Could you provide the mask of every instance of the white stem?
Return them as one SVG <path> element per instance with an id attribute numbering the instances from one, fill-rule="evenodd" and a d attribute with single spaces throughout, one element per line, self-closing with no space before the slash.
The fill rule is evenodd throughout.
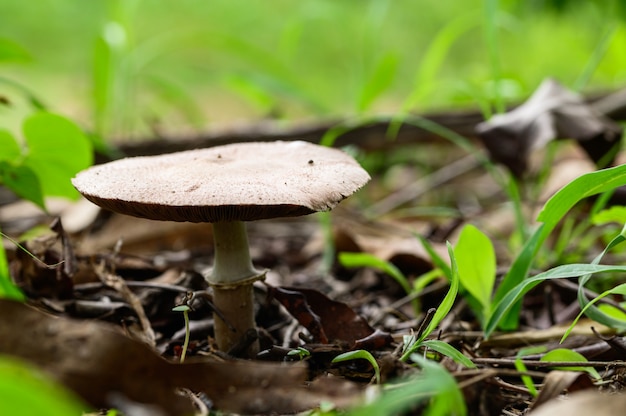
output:
<path id="1" fill-rule="evenodd" d="M 212 283 L 229 283 L 247 279 L 260 274 L 253 267 L 250 257 L 246 227 L 245 223 L 240 221 L 235 221 L 231 222 L 221 222 L 212 224 L 214 237 L 214 267 L 212 272 L 208 279 Z"/>

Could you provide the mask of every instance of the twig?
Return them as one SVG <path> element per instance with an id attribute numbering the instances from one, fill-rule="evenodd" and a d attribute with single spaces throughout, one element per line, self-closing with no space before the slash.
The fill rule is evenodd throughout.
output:
<path id="1" fill-rule="evenodd" d="M 626 361 L 565 361 L 561 362 L 553 361 L 525 360 L 521 360 L 526 366 L 538 368 L 563 367 L 605 367 L 609 366 L 622 367 L 626 367 Z M 472 360 L 475 364 L 490 365 L 496 365 L 509 367 L 513 367 L 515 364 L 515 359 L 489 358 L 473 358 Z"/>
<path id="2" fill-rule="evenodd" d="M 122 296 L 130 305 L 136 313 L 143 331 L 146 343 L 154 347 L 156 344 L 156 338 L 150 322 L 139 299 L 128 287 L 124 279 L 117 275 L 106 270 L 104 263 L 101 263 L 94 268 L 96 273 L 103 283 L 119 292 Z"/>

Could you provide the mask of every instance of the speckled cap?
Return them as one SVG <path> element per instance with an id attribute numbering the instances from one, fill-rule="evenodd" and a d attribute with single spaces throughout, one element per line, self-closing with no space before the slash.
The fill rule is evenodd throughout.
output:
<path id="1" fill-rule="evenodd" d="M 371 177 L 352 157 L 340 150 L 300 141 L 277 142 L 242 143 L 154 156 L 127 158 L 92 167 L 77 174 L 71 181 L 78 191 L 95 204 L 112 211 L 133 216 L 157 220 L 198 222 L 247 221 L 279 217 L 298 216 L 331 209 L 366 184 Z"/>

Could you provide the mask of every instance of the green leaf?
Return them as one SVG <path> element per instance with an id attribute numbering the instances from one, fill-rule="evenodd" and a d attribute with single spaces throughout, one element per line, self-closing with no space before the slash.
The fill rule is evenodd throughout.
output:
<path id="1" fill-rule="evenodd" d="M 612 190 L 620 186 L 626 185 L 626 164 L 612 168 L 605 169 L 589 173 L 576 178 L 560 190 L 548 200 L 539 214 L 537 220 L 543 223 L 525 244 L 522 250 L 515 260 L 499 286 L 494 297 L 494 302 L 500 302 L 512 289 L 526 278 L 536 255 L 546 239 L 569 210 L 581 200 L 594 195 Z M 512 313 L 499 317 L 498 321 L 503 329 L 514 329 L 517 324 L 517 317 L 519 313 L 520 305 L 510 306 Z"/>
<path id="2" fill-rule="evenodd" d="M 0 161 L 4 161 L 9 162 L 14 164 L 19 163 L 22 157 L 22 151 L 17 141 L 14 137 L 8 130 L 0 129 Z"/>
<path id="3" fill-rule="evenodd" d="M 592 277 L 591 274 L 580 276 L 577 297 L 581 308 L 585 309 L 585 313 L 587 317 L 608 327 L 619 328 L 624 325 L 624 321 L 613 317 L 604 313 L 593 304 L 589 305 L 590 301 L 586 297 L 584 288 L 589 279 Z M 612 239 L 602 252 L 593 259 L 591 264 L 599 264 L 603 257 L 612 249 L 626 241 L 626 225 L 616 237 Z"/>
<path id="4" fill-rule="evenodd" d="M 338 256 L 338 259 L 341 265 L 347 268 L 368 267 L 376 269 L 385 273 L 394 278 L 395 281 L 401 285 L 407 294 L 411 294 L 411 287 L 407 279 L 401 271 L 393 264 L 368 253 L 341 252 Z"/>
<path id="5" fill-rule="evenodd" d="M 539 214 L 537 220 L 544 223 L 545 227 L 542 234 L 543 240 L 551 233 L 554 228 L 563 217 L 576 203 L 585 198 L 604 192 L 609 191 L 620 186 L 626 185 L 626 165 L 622 165 L 616 167 L 600 170 L 583 175 L 575 179 L 559 191 L 548 200 Z"/>
<path id="6" fill-rule="evenodd" d="M 614 223 L 623 224 L 624 220 L 626 217 L 626 206 L 614 206 L 600 211 L 592 216 L 591 223 L 594 225 L 604 225 L 610 223 Z"/>
<path id="7" fill-rule="evenodd" d="M 393 82 L 397 69 L 399 61 L 399 58 L 396 53 L 388 52 L 379 60 L 370 78 L 365 82 L 361 91 L 357 108 L 360 113 L 368 109 L 378 96 L 380 96 Z"/>
<path id="8" fill-rule="evenodd" d="M 0 38 L 0 61 L 29 61 L 31 57 L 28 51 L 23 47 L 19 44 L 9 39 L 4 38 Z"/>
<path id="9" fill-rule="evenodd" d="M 536 346 L 532 347 L 523 348 L 519 350 L 516 356 L 515 363 L 515 367 L 518 372 L 522 373 L 527 373 L 527 368 L 525 364 L 522 359 L 523 357 L 532 354 L 544 353 L 546 346 Z M 522 374 L 521 378 L 524 384 L 529 391 L 530 394 L 535 398 L 538 394 L 537 389 L 533 381 L 532 377 L 525 374 Z"/>
<path id="10" fill-rule="evenodd" d="M 413 406 L 426 401 L 430 402 L 425 411 L 424 415 L 452 415 L 463 416 L 467 414 L 464 398 L 454 377 L 439 364 L 425 359 L 414 353 L 411 360 L 419 364 L 422 372 L 415 376 L 386 386 L 381 396 L 372 402 L 348 412 L 346 416 L 387 416 L 403 414 Z"/>
<path id="11" fill-rule="evenodd" d="M 422 368 L 422 376 L 430 385 L 431 394 L 433 396 L 430 404 L 424 414 L 428 416 L 451 415 L 464 416 L 467 412 L 464 397 L 454 377 L 441 365 L 435 362 L 425 359 L 417 354 L 413 354 L 410 359 Z"/>
<path id="12" fill-rule="evenodd" d="M 473 225 L 469 224 L 462 229 L 456 246 L 454 252 L 458 266 L 461 285 L 482 305 L 482 316 L 486 317 L 489 316 L 491 301 L 496 275 L 496 261 L 494 249 L 490 239 Z"/>
<path id="13" fill-rule="evenodd" d="M 562 343 L 569 335 L 578 322 L 581 317 L 597 302 L 603 298 L 609 295 L 614 294 L 626 295 L 626 283 L 624 283 L 604 292 L 592 300 L 585 304 L 581 311 L 573 321 L 566 331 L 561 339 L 560 343 Z M 624 322 L 624 325 L 626 325 L 626 320 L 623 319 L 623 312 L 619 311 L 620 315 L 616 313 L 611 313 L 611 315 L 605 314 L 607 313 L 603 311 L 598 311 L 601 313 L 606 315 L 613 320 L 617 319 Z M 612 320 L 611 322 L 601 322 L 604 320 L 600 319 L 599 322 L 611 327 Z"/>
<path id="14" fill-rule="evenodd" d="M 447 246 L 451 262 L 451 277 L 450 288 L 448 292 L 437 309 L 430 323 L 415 342 L 404 352 L 400 359 L 405 362 L 411 356 L 413 352 L 419 348 L 426 337 L 432 333 L 449 312 L 454 304 L 459 288 L 459 277 L 457 264 L 452 246 L 448 242 Z"/>
<path id="15" fill-rule="evenodd" d="M 424 237 L 420 235 L 415 235 L 420 241 L 422 245 L 429 255 L 430 259 L 437 268 L 440 269 L 450 282 L 452 279 L 452 273 L 450 267 L 436 251 L 430 242 Z"/>
<path id="16" fill-rule="evenodd" d="M 26 119 L 23 126 L 23 130 L 28 150 L 23 164 L 33 170 L 39 178 L 44 196 L 59 196 L 71 198 L 78 198 L 78 193 L 72 185 L 70 180 L 75 174 L 91 165 L 93 160 L 93 151 L 91 143 L 78 126 L 64 117 L 44 112 L 38 112 Z"/>
<path id="17" fill-rule="evenodd" d="M 560 348 L 550 351 L 541 357 L 540 361 L 545 362 L 587 362 L 587 359 L 579 353 L 569 349 Z M 601 377 L 595 368 L 591 367 L 569 367 L 566 366 L 562 367 L 554 367 L 554 369 L 570 371 L 584 371 L 590 374 L 595 379 L 600 379 Z"/>
<path id="18" fill-rule="evenodd" d="M 73 415 L 81 415 L 90 410 L 90 406 L 85 404 L 74 394 L 55 382 L 51 378 L 34 367 L 12 357 L 0 356 L 0 414 L 7 415 L 40 416 Z"/>
<path id="19" fill-rule="evenodd" d="M 355 351 L 350 351 L 340 354 L 333 358 L 332 363 L 336 363 L 346 361 L 358 359 L 364 359 L 368 361 L 373 368 L 375 373 L 376 383 L 380 385 L 380 369 L 378 364 L 376 360 L 369 351 L 363 350 L 353 350 Z"/>
<path id="20" fill-rule="evenodd" d="M 19 301 L 25 301 L 25 296 L 20 290 L 13 282 L 10 275 L 9 268 L 7 260 L 6 255 L 2 241 L 0 241 L 0 298 L 11 299 Z M 0 232 L 0 237 L 2 234 Z"/>
<path id="21" fill-rule="evenodd" d="M 626 266 L 601 265 L 587 264 L 570 264 L 556 267 L 545 272 L 525 280 L 516 286 L 504 296 L 502 300 L 496 305 L 486 326 L 485 332 L 485 336 L 489 337 L 494 330 L 500 320 L 514 304 L 533 288 L 542 282 L 547 280 L 569 278 L 604 272 L 626 272 Z M 621 330 L 626 330 L 626 324 L 616 327 Z"/>
<path id="22" fill-rule="evenodd" d="M 45 211 L 45 206 L 39 178 L 33 170 L 26 166 L 16 166 L 0 160 L 0 182 L 9 188 L 17 195 L 22 198 L 33 202 Z"/>
<path id="23" fill-rule="evenodd" d="M 459 351 L 447 343 L 439 340 L 426 340 L 422 342 L 422 345 L 442 354 L 450 358 L 457 363 L 462 365 L 468 368 L 476 368 L 476 365 L 467 357 Z"/>

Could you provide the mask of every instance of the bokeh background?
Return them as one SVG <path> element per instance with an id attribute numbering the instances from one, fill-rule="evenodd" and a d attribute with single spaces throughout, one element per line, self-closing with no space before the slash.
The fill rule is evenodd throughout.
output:
<path id="1" fill-rule="evenodd" d="M 487 116 L 505 105 L 523 100 L 547 76 L 555 77 L 567 86 L 590 95 L 620 88 L 626 84 L 626 29 L 623 0 L 574 1 L 414 0 L 317 0 L 313 1 L 193 0 L 93 0 L 87 1 L 43 0 L 32 2 L 1 0 L 0 5 L 0 94 L 11 105 L 2 107 L 0 115 L 7 124 L 19 119 L 31 104 L 26 90 L 50 109 L 70 117 L 102 137 L 113 140 L 138 138 L 268 119 L 294 121 L 343 118 L 367 114 L 444 111 L 459 108 L 478 108 Z"/>

